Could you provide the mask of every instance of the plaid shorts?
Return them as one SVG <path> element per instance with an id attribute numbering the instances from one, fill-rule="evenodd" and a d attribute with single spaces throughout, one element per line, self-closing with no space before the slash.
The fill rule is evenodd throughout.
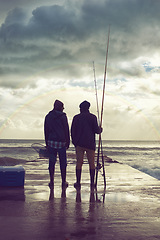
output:
<path id="1" fill-rule="evenodd" d="M 52 148 L 59 149 L 63 148 L 64 146 L 65 148 L 66 142 L 63 142 L 51 141 L 49 139 L 48 144 L 48 146 Z"/>

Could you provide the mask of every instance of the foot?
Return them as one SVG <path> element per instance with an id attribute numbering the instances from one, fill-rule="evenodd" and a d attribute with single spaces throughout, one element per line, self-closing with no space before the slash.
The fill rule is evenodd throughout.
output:
<path id="1" fill-rule="evenodd" d="M 54 187 L 54 183 L 52 182 L 51 181 L 48 185 L 50 189 L 53 189 Z"/>
<path id="2" fill-rule="evenodd" d="M 81 188 L 81 184 L 76 182 L 75 184 L 74 182 L 74 188 L 78 190 L 82 189 Z"/>
<path id="3" fill-rule="evenodd" d="M 68 187 L 69 183 L 68 185 L 68 182 L 63 182 L 62 185 L 63 190 L 64 189 Z"/>

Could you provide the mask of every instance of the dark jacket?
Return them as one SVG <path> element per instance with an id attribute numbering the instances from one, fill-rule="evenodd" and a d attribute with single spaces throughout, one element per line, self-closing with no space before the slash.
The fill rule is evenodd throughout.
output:
<path id="1" fill-rule="evenodd" d="M 83 147 L 94 150 L 96 149 L 95 136 L 96 132 L 97 134 L 101 133 L 101 130 L 97 122 L 97 117 L 89 112 L 88 110 L 87 112 L 83 112 L 79 114 L 74 116 L 71 127 L 71 131 L 72 143 L 75 145 L 73 146 L 78 146 Z"/>
<path id="2" fill-rule="evenodd" d="M 48 145 L 48 140 L 56 141 L 61 142 L 66 142 L 66 146 L 68 149 L 70 142 L 69 127 L 67 117 L 65 113 L 58 111 L 57 111 L 53 109 L 53 110 L 48 113 L 45 118 L 44 126 L 44 130 L 46 146 Z"/>

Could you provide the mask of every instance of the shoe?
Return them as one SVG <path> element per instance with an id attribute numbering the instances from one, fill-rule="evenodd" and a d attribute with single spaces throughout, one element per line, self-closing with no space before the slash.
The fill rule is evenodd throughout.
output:
<path id="1" fill-rule="evenodd" d="M 68 185 L 68 182 L 64 182 L 63 181 L 62 186 L 63 189 L 68 187 L 69 183 Z"/>
<path id="2" fill-rule="evenodd" d="M 51 183 L 51 181 L 48 185 L 50 189 L 53 189 L 54 187 L 54 183 Z"/>
<path id="3" fill-rule="evenodd" d="M 78 190 L 82 189 L 81 188 L 81 184 L 76 182 L 75 184 L 74 182 L 74 188 Z"/>

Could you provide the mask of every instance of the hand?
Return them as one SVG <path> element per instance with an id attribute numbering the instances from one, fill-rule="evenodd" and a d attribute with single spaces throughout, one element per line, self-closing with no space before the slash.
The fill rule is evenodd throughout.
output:
<path id="1" fill-rule="evenodd" d="M 66 144 L 66 149 L 70 148 L 69 147 L 69 144 Z"/>
<path id="2" fill-rule="evenodd" d="M 100 128 L 100 133 L 102 133 L 103 129 L 102 127 L 98 127 Z"/>

